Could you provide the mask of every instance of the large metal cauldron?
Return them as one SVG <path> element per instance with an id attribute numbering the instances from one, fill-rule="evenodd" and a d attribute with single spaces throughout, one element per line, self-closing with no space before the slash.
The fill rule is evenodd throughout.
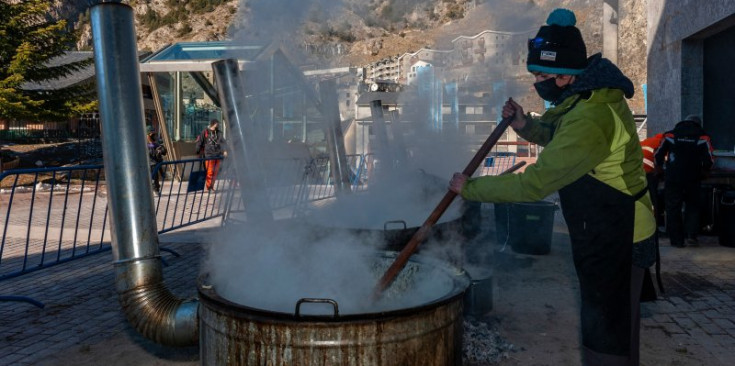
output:
<path id="1" fill-rule="evenodd" d="M 423 272 L 430 270 L 433 276 L 438 272 L 450 285 L 429 296 L 430 300 L 416 306 L 369 313 L 341 315 L 338 303 L 324 299 L 303 299 L 294 305 L 294 313 L 275 312 L 234 303 L 223 298 L 207 282 L 207 276 L 201 276 L 199 282 L 200 306 L 200 354 L 202 365 L 261 365 L 284 366 L 327 365 L 394 366 L 436 366 L 461 365 L 463 325 L 463 296 L 469 285 L 469 278 L 464 272 L 443 262 L 416 255 L 412 257 L 393 285 L 383 296 L 389 299 L 400 295 L 400 290 Z M 322 316 L 304 315 L 303 308 L 314 302 L 330 304 L 331 314 Z M 386 252 L 375 255 L 378 266 L 387 268 L 395 258 L 395 253 Z"/>
<path id="2" fill-rule="evenodd" d="M 339 232 L 345 232 L 359 237 L 363 237 L 366 242 L 381 250 L 401 251 L 421 226 L 419 222 L 402 219 L 390 219 L 379 224 L 369 225 L 344 224 L 335 219 L 330 219 L 331 225 L 327 221 L 319 222 L 311 218 L 307 218 L 315 228 L 320 228 L 324 230 L 323 234 L 333 234 Z M 442 242 L 456 241 L 457 238 L 466 238 L 464 222 L 465 218 L 459 211 L 453 210 L 443 216 L 437 223 L 433 225 L 427 239 Z M 415 217 L 426 212 L 422 211 L 416 213 Z M 392 217 L 385 214 L 383 217 Z"/>
<path id="3" fill-rule="evenodd" d="M 447 192 L 447 181 L 424 173 L 412 181 L 420 180 L 420 183 L 397 188 L 393 187 L 388 191 L 384 190 L 360 192 L 334 200 L 326 200 L 315 202 L 305 219 L 313 226 L 331 233 L 342 231 L 363 236 L 366 242 L 382 250 L 401 251 Z M 455 200 L 432 227 L 427 239 L 442 242 L 455 242 L 469 237 L 466 223 L 467 211 L 460 200 Z"/>

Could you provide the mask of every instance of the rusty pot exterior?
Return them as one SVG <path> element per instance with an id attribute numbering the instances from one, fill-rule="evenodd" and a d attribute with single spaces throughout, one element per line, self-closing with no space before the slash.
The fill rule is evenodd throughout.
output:
<path id="1" fill-rule="evenodd" d="M 394 318 L 389 316 L 383 319 L 345 321 L 341 322 L 292 321 L 262 317 L 256 314 L 238 313 L 212 304 L 206 301 L 200 309 L 200 354 L 202 365 L 241 365 L 304 366 L 308 365 L 361 366 L 434 366 L 461 365 L 462 335 L 462 302 L 460 298 L 441 306 L 425 309 L 415 314 Z"/>
<path id="2" fill-rule="evenodd" d="M 200 358 L 203 365 L 251 366 L 255 365 L 284 366 L 444 366 L 462 365 L 463 310 L 463 299 L 470 282 L 465 272 L 461 271 L 451 277 L 454 285 L 450 292 L 431 302 L 408 308 L 373 313 L 340 315 L 336 302 L 332 316 L 300 316 L 298 306 L 293 314 L 256 309 L 228 301 L 217 294 L 214 288 L 203 284 L 206 280 L 200 278 L 199 288 L 200 300 Z"/>

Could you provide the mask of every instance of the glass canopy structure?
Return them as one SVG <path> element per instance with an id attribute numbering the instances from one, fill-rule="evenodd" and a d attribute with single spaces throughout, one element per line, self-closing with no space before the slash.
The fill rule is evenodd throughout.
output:
<path id="1" fill-rule="evenodd" d="M 291 62 L 282 49 L 272 45 L 242 45 L 227 41 L 209 42 L 183 42 L 169 45 L 141 60 L 140 71 L 150 84 L 150 93 L 145 93 L 153 102 L 154 109 L 146 110 L 146 123 L 149 129 L 157 132 L 172 153 L 171 159 L 180 159 L 195 156 L 195 139 L 212 119 L 223 120 L 212 71 L 212 64 L 223 59 L 236 59 L 242 74 L 248 95 L 244 95 L 249 113 L 257 127 L 258 138 L 273 143 L 299 141 L 306 144 L 314 155 L 326 150 L 324 123 L 325 119 L 320 100 L 312 86 L 307 82 L 303 72 Z"/>

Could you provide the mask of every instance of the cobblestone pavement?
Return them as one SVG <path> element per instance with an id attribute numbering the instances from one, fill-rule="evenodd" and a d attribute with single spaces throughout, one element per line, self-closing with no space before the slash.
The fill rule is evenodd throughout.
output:
<path id="1" fill-rule="evenodd" d="M 702 360 L 709 356 L 711 362 L 698 364 L 717 365 L 732 365 L 735 360 L 735 248 L 720 246 L 716 237 L 700 237 L 700 247 L 677 248 L 669 246 L 668 240 L 662 240 L 662 249 L 665 295 L 657 301 L 643 304 L 642 330 L 645 336 L 650 338 L 667 337 L 674 348 L 663 352 L 674 352 L 687 359 Z"/>
<path id="2" fill-rule="evenodd" d="M 189 365 L 198 365 L 198 348 L 176 348 L 161 346 L 142 338 L 128 324 L 120 308 L 114 286 L 112 255 L 109 251 L 69 262 L 0 282 L 0 295 L 18 295 L 30 297 L 45 304 L 43 309 L 21 302 L 0 302 L 0 365 L 127 365 L 134 360 L 137 365 Z M 180 258 L 166 251 L 161 254 L 168 265 L 163 268 L 166 284 L 177 297 L 188 298 L 197 296 L 195 282 L 203 252 L 199 234 L 178 233 L 171 236 L 179 242 L 165 243 L 167 235 L 162 236 L 162 246 L 178 253 Z M 100 347 L 108 348 L 107 351 L 94 350 Z"/>
<path id="3" fill-rule="evenodd" d="M 665 293 L 659 293 L 656 301 L 642 303 L 641 335 L 640 352 L 642 365 L 652 366 L 667 365 L 733 365 L 735 357 L 735 248 L 720 246 L 715 236 L 701 236 L 699 247 L 673 248 L 665 237 L 661 239 L 661 270 Z M 500 365 L 579 365 L 579 315 L 578 284 L 572 264 L 568 237 L 563 223 L 556 222 L 551 254 L 544 256 L 515 255 L 508 247 L 503 253 L 495 251 L 495 272 L 496 286 L 493 316 L 498 323 L 500 334 L 513 343 L 518 351 Z"/>
<path id="4" fill-rule="evenodd" d="M 29 296 L 46 304 L 43 309 L 21 302 L 0 302 L 0 365 L 199 365 L 197 347 L 179 348 L 161 346 L 142 338 L 129 326 L 122 313 L 115 292 L 111 253 L 107 252 L 69 262 L 0 282 L 0 296 L 15 295 Z M 666 293 L 654 302 L 644 303 L 641 336 L 641 365 L 731 365 L 735 357 L 735 249 L 718 245 L 716 237 L 702 237 L 700 247 L 672 248 L 662 239 L 662 269 Z M 489 316 L 497 326 L 501 335 L 514 344 L 516 351 L 499 365 L 579 365 L 578 348 L 578 291 L 566 232 L 558 214 L 550 254 L 541 256 L 519 255 L 493 242 L 495 269 L 494 307 Z M 162 234 L 160 243 L 182 255 L 177 257 L 167 252 L 161 253 L 168 264 L 163 270 L 166 284 L 176 296 L 186 298 L 196 296 L 195 282 L 204 253 L 203 243 L 208 229 L 194 229 Z"/>

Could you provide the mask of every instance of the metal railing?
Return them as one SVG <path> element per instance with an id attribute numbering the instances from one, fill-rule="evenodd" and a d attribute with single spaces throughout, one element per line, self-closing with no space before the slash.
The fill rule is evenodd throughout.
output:
<path id="1" fill-rule="evenodd" d="M 283 159 L 270 162 L 264 166 L 265 174 L 265 180 L 267 184 L 266 192 L 271 208 L 275 210 L 291 208 L 297 216 L 305 204 L 335 197 L 335 191 L 331 171 L 331 165 L 328 157 L 317 157 L 310 159 Z M 350 184 L 352 192 L 363 191 L 367 189 L 368 176 L 373 159 L 373 154 L 362 155 L 358 154 L 346 155 L 350 173 Z M 237 193 L 237 198 L 230 201 L 237 206 L 226 209 L 227 213 L 240 210 L 244 206 Z"/>
<path id="2" fill-rule="evenodd" d="M 107 189 L 104 178 L 104 169 L 102 165 L 9 170 L 0 174 L 0 229 L 2 233 L 0 244 L 0 281 L 90 255 L 110 250 L 110 237 L 107 220 L 108 212 Z M 215 181 L 213 190 L 192 189 L 188 177 L 202 165 L 203 158 L 159 163 L 152 171 L 152 177 L 161 172 L 161 189 L 154 197 L 158 232 L 163 233 L 221 216 L 225 213 L 225 200 L 232 199 L 236 191 L 232 189 L 233 180 L 224 171 Z M 41 302 L 22 296 L 0 296 L 0 301 L 24 301 L 42 307 Z"/>
<path id="3" fill-rule="evenodd" d="M 235 189 L 237 182 L 228 169 L 221 168 L 213 181 L 213 185 L 211 191 L 205 187 L 206 172 L 204 168 L 204 161 L 222 160 L 218 158 L 208 158 L 206 159 L 190 159 L 174 161 L 167 161 L 159 163 L 152 168 L 152 180 L 158 175 L 160 182 L 160 190 L 154 194 L 158 233 L 164 233 L 224 215 L 228 209 L 241 210 L 242 206 L 239 191 Z M 237 202 L 233 208 L 228 202 Z"/>
<path id="4" fill-rule="evenodd" d="M 490 152 L 486 158 L 482 166 L 477 170 L 476 175 L 480 176 L 491 175 L 498 175 L 508 169 L 515 164 L 516 154 L 511 152 Z"/>
<path id="5" fill-rule="evenodd" d="M 9 278 L 110 249 L 109 238 L 106 234 L 107 214 L 106 190 L 103 181 L 103 168 L 100 164 L 88 166 L 10 170 L 0 174 L 0 183 L 4 188 L 0 188 L 0 209 L 0 227 L 2 231 L 2 240 L 0 244 L 0 280 Z M 37 305 L 41 304 L 34 300 L 20 296 L 0 296 L 0 300 L 26 301 Z"/>
<path id="6" fill-rule="evenodd" d="M 111 250 L 107 219 L 108 205 L 104 169 L 102 165 L 9 170 L 0 174 L 0 227 L 2 234 L 0 245 L 0 281 L 89 255 Z M 153 192 L 158 234 L 163 233 L 244 210 L 238 182 L 224 160 L 210 190 L 205 187 L 204 162 L 215 158 L 160 162 L 151 168 L 151 180 L 158 178 L 160 190 Z M 266 168 L 269 201 L 273 209 L 296 208 L 307 203 L 334 197 L 335 193 L 331 179 L 329 159 L 322 157 L 308 160 L 294 159 L 271 162 Z M 350 178 L 353 191 L 365 191 L 373 155 L 349 155 L 348 160 L 351 171 Z M 0 301 L 24 301 L 42 307 L 42 303 L 28 297 L 11 295 L 0 297 Z"/>

